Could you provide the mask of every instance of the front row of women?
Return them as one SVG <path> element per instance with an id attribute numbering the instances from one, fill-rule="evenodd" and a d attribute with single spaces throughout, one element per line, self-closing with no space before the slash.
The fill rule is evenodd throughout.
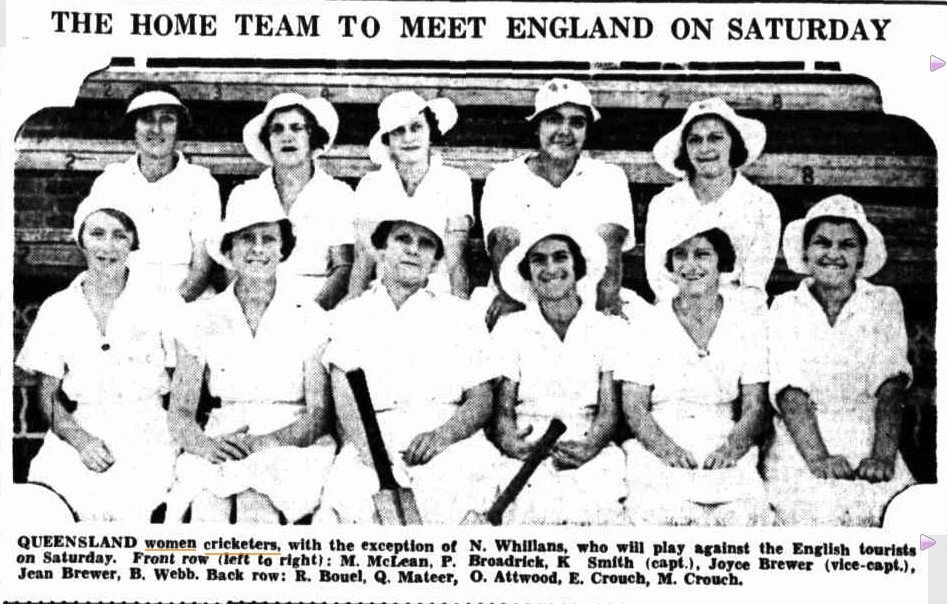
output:
<path id="1" fill-rule="evenodd" d="M 159 502 L 167 502 L 167 519 L 178 520 L 189 507 L 192 520 L 292 522 L 314 512 L 316 522 L 371 522 L 377 482 L 345 371 L 363 368 L 398 482 L 414 489 L 425 522 L 457 523 L 468 510 L 485 508 L 515 471 L 553 416 L 569 427 L 505 517 L 507 523 L 738 525 L 791 524 L 877 525 L 888 500 L 913 481 L 897 450 L 902 400 L 911 375 L 901 303 L 894 290 L 866 282 L 885 262 L 884 241 L 856 202 L 838 194 L 819 203 L 784 232 L 784 254 L 791 270 L 807 275 L 797 290 L 778 296 L 768 314 L 720 277 L 734 266 L 734 248 L 726 231 L 704 218 L 681 223 L 661 241 L 667 273 L 679 288 L 676 296 L 628 321 L 596 312 L 577 283 L 599 281 L 607 260 L 602 240 L 557 229 L 527 234 L 501 265 L 501 282 L 527 309 L 502 317 L 491 336 L 466 301 L 429 287 L 428 278 L 444 251 L 441 226 L 422 216 L 400 215 L 381 220 L 370 236 L 381 277 L 363 295 L 326 314 L 306 292 L 277 279 L 277 267 L 292 254 L 296 238 L 283 209 L 276 202 L 236 205 L 207 244 L 208 253 L 236 275 L 230 287 L 215 297 L 188 305 L 150 285 L 125 264 L 138 236 L 122 202 L 91 198 L 76 219 L 75 237 L 89 265 L 70 287 L 46 300 L 16 362 L 41 376 L 40 398 L 52 431 L 33 463 L 29 477 L 59 491 L 83 519 L 145 520 Z M 220 399 L 203 428 L 196 418 L 204 380 L 211 395 Z M 621 408 L 633 436 L 620 445 L 614 441 Z M 166 427 L 161 398 L 170 388 Z"/>

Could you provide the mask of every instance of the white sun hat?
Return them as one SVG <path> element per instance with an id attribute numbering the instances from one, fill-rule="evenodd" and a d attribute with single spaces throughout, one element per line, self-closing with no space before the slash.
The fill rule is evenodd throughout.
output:
<path id="1" fill-rule="evenodd" d="M 445 229 L 446 223 L 443 217 L 437 217 L 433 213 L 417 211 L 407 212 L 402 211 L 398 213 L 382 217 L 378 222 L 371 235 L 371 240 L 373 245 L 377 250 L 382 242 L 376 240 L 382 230 L 390 228 L 391 223 L 404 222 L 410 223 L 424 227 L 433 233 L 437 238 L 441 245 L 442 250 L 444 247 L 444 242 L 443 237 Z"/>
<path id="2" fill-rule="evenodd" d="M 534 245 L 549 236 L 560 235 L 570 238 L 578 245 L 586 263 L 586 275 L 577 281 L 578 291 L 594 291 L 605 272 L 607 257 L 607 249 L 603 240 L 593 231 L 580 233 L 567 228 L 549 228 L 548 226 L 541 231 L 534 231 L 521 237 L 521 243 L 511 250 L 501 264 L 499 280 L 504 291 L 519 302 L 528 303 L 536 300 L 530 281 L 523 278 L 519 271 L 519 264 Z M 593 297 L 591 303 L 596 303 Z"/>
<path id="3" fill-rule="evenodd" d="M 98 194 L 86 197 L 78 206 L 73 219 L 72 238 L 79 244 L 79 236 L 81 228 L 85 221 L 91 214 L 104 209 L 110 209 L 120 211 L 131 219 L 137 231 L 137 218 L 135 214 L 136 208 L 131 204 L 118 198 Z"/>
<path id="4" fill-rule="evenodd" d="M 729 237 L 731 247 L 736 255 L 736 248 L 732 236 L 713 212 L 694 212 L 682 217 L 673 224 L 659 241 L 660 245 L 656 248 L 662 253 L 661 262 L 662 268 L 672 280 L 676 279 L 672 271 L 668 270 L 666 263 L 667 253 L 673 248 L 700 233 L 704 233 L 713 229 L 718 229 Z M 733 272 L 720 272 L 720 283 L 725 283 L 731 281 Z"/>
<path id="5" fill-rule="evenodd" d="M 309 98 L 295 92 L 279 93 L 269 100 L 262 112 L 253 117 L 243 128 L 243 143 L 247 151 L 258 161 L 266 165 L 273 165 L 272 155 L 260 139 L 260 135 L 267 122 L 270 115 L 275 111 L 298 105 L 308 110 L 316 120 L 318 127 L 324 129 L 328 136 L 328 140 L 324 146 L 313 150 L 311 157 L 315 158 L 329 150 L 332 146 L 337 135 L 339 124 L 338 114 L 330 102 L 320 97 Z"/>
<path id="6" fill-rule="evenodd" d="M 554 78 L 544 83 L 537 91 L 534 100 L 534 111 L 526 120 L 531 121 L 547 110 L 566 104 L 573 104 L 587 108 L 591 113 L 593 122 L 599 120 L 601 116 L 593 104 L 591 94 L 587 87 L 582 83 L 572 80 L 560 78 Z"/>
<path id="7" fill-rule="evenodd" d="M 887 260 L 887 254 L 883 236 L 877 228 L 869 222 L 861 204 L 846 195 L 834 195 L 822 200 L 809 209 L 805 217 L 791 222 L 786 226 L 783 237 L 783 254 L 789 269 L 798 274 L 810 274 L 804 258 L 803 237 L 806 225 L 811 221 L 823 217 L 835 217 L 853 220 L 865 234 L 868 242 L 865 247 L 863 265 L 858 273 L 860 277 L 868 278 L 879 272 Z"/>
<path id="8" fill-rule="evenodd" d="M 219 264 L 229 270 L 233 270 L 234 266 L 221 249 L 224 238 L 229 234 L 237 232 L 251 225 L 289 220 L 282 206 L 275 197 L 257 197 L 252 195 L 252 187 L 241 186 L 235 189 L 228 200 L 225 217 L 213 231 L 206 241 L 206 248 L 209 255 Z"/>
<path id="9" fill-rule="evenodd" d="M 371 139 L 369 145 L 369 156 L 372 162 L 377 165 L 382 165 L 390 161 L 388 147 L 382 141 L 382 136 L 406 124 L 426 108 L 430 110 L 434 116 L 440 134 L 444 135 L 457 123 L 458 113 L 455 104 L 449 99 L 442 97 L 426 100 L 414 91 L 399 91 L 386 96 L 379 105 L 377 111 L 379 126 L 378 130 Z"/>
<path id="10" fill-rule="evenodd" d="M 131 98 L 126 109 L 126 115 L 130 114 L 139 110 L 155 107 L 164 106 L 169 106 L 177 108 L 182 111 L 185 115 L 189 115 L 189 111 L 179 98 L 173 93 L 163 90 L 147 90 Z"/>
<path id="11" fill-rule="evenodd" d="M 691 103 L 679 124 L 657 142 L 653 149 L 653 154 L 656 161 L 663 169 L 679 178 L 686 177 L 686 172 L 675 166 L 674 162 L 682 151 L 682 137 L 684 128 L 697 118 L 708 115 L 715 115 L 730 123 L 739 133 L 747 150 L 747 159 L 738 168 L 748 165 L 755 161 L 761 154 L 766 142 L 766 130 L 763 123 L 754 119 L 741 117 L 721 98 L 712 98 Z"/>

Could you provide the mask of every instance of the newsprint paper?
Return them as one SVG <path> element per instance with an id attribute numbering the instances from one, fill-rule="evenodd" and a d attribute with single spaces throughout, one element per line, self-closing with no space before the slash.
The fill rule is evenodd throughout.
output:
<path id="1" fill-rule="evenodd" d="M 278 2 L 35 0 L 7 4 L 0 34 L 3 270 L 12 286 L 0 288 L 10 325 L 2 373 L 11 404 L 0 423 L 11 444 L 0 448 L 0 595 L 4 601 L 540 602 L 803 601 L 944 601 L 947 583 L 947 499 L 936 475 L 944 463 L 935 400 L 940 345 L 938 209 L 947 135 L 947 45 L 947 2 L 799 3 L 282 1 Z M 172 85 L 191 115 L 177 146 L 183 160 L 208 169 L 226 202 L 234 188 L 265 170 L 243 144 L 242 128 L 275 94 L 294 92 L 331 101 L 340 118 L 334 146 L 316 161 L 322 170 L 353 188 L 373 167 L 369 142 L 379 128 L 379 102 L 402 90 L 453 100 L 458 122 L 439 148 L 444 164 L 463 170 L 473 183 L 466 257 L 469 286 L 490 287 L 481 200 L 493 170 L 543 146 L 543 128 L 571 128 L 563 147 L 583 148 L 608 175 L 615 165 L 627 176 L 633 209 L 623 260 L 629 322 L 653 295 L 644 269 L 646 232 L 658 238 L 653 199 L 680 177 L 662 167 L 656 142 L 679 125 L 689 105 L 718 97 L 728 105 L 702 111 L 731 129 L 696 142 L 693 125 L 685 149 L 741 138 L 751 158 L 737 180 L 778 205 L 779 232 L 823 199 L 840 193 L 858 201 L 884 238 L 888 263 L 870 280 L 903 304 L 908 348 L 897 315 L 873 316 L 864 284 L 842 309 L 834 329 L 861 321 L 848 343 L 824 354 L 843 361 L 844 371 L 878 367 L 890 353 L 911 366 L 894 372 L 895 403 L 881 413 L 884 384 L 832 434 L 826 408 L 857 398 L 845 372 L 825 386 L 839 401 L 811 403 L 830 448 L 869 428 L 863 453 L 835 460 L 840 478 L 815 480 L 797 504 L 787 504 L 773 480 L 760 483 L 769 455 L 787 435 L 783 414 L 764 413 L 768 426 L 749 460 L 760 511 L 723 513 L 749 486 L 725 481 L 737 470 L 695 470 L 692 482 L 658 458 L 629 436 L 628 411 L 665 421 L 659 407 L 634 409 L 619 367 L 610 391 L 579 405 L 567 423 L 611 405 L 616 417 L 597 457 L 579 470 L 556 470 L 547 459 L 511 506 L 490 521 L 484 514 L 519 466 L 476 432 L 484 448 L 454 458 L 439 485 L 406 479 L 396 458 L 395 485 L 378 494 L 367 455 L 348 459 L 371 478 L 369 490 L 355 488 L 359 472 L 328 478 L 344 451 L 287 473 L 254 477 L 292 495 L 315 491 L 323 500 L 294 518 L 280 500 L 273 523 L 252 522 L 253 510 L 224 495 L 219 522 L 200 522 L 188 496 L 169 494 L 149 518 L 105 520 L 95 509 L 113 509 L 90 476 L 121 470 L 122 458 L 90 460 L 90 446 L 67 445 L 49 430 L 40 399 L 65 410 L 65 397 L 40 391 L 50 380 L 13 364 L 31 328 L 58 319 L 41 352 L 64 359 L 84 325 L 95 326 L 87 308 L 42 304 L 73 281 L 86 264 L 70 233 L 76 208 L 105 167 L 132 158 L 137 138 L 122 120 L 136 85 Z M 401 364 L 389 383 L 408 397 L 425 383 L 395 384 L 412 370 L 433 383 L 469 369 L 450 355 L 430 354 L 462 319 L 438 323 L 433 311 L 385 353 Z M 902 492 L 864 518 L 851 510 L 869 506 L 872 436 L 901 442 L 895 470 L 880 485 L 905 477 Z M 138 386 L 129 373 L 97 374 L 87 357 L 58 362 L 61 372 L 114 393 Z M 773 317 L 776 297 L 796 290 L 800 277 L 770 236 L 776 266 L 764 284 Z M 39 461 L 58 443 L 76 470 L 54 465 L 52 474 L 89 488 L 59 499 L 53 479 L 38 487 Z M 562 221 L 581 223 L 610 192 L 589 175 Z M 125 474 L 114 498 L 170 487 L 173 475 L 150 470 Z M 142 326 L 168 310 L 156 295 L 131 309 L 92 307 Z M 79 401 L 76 407 L 112 404 L 100 429 L 128 437 L 122 423 L 139 420 L 118 402 Z M 864 269 L 878 258 L 877 239 L 834 254 Z M 391 336 L 394 309 L 384 316 L 364 314 L 370 342 Z M 460 477 L 483 466 L 505 464 L 476 494 Z M 635 353 L 668 348 L 669 336 L 615 341 Z M 260 357 L 237 380 L 251 390 L 275 359 Z M 848 509 L 833 495 L 840 482 L 866 489 Z M 700 347 L 700 363 L 746 351 L 717 348 L 712 340 Z M 523 366 L 551 379 L 571 375 L 574 366 Z M 796 342 L 769 340 L 769 351 L 819 343 L 815 331 Z M 326 222 L 359 210 L 323 199 Z M 495 338 L 491 354 L 505 355 L 525 340 Z M 290 327 L 282 349 L 296 349 L 308 334 Z M 555 126 L 557 107 L 583 109 L 564 126 Z M 640 482 L 648 466 L 668 473 L 667 483 Z M 884 320 L 895 326 L 889 348 L 876 346 Z M 496 186 L 531 187 L 527 160 L 519 177 Z M 698 393 L 702 384 L 681 374 L 674 387 Z M 747 198 L 735 206 L 749 218 L 734 229 L 754 228 Z M 568 203 L 551 187 L 535 203 Z M 327 438 L 342 433 L 331 425 L 344 411 L 326 415 Z M 633 332 L 659 334 L 657 318 Z M 680 493 L 697 489 L 716 494 L 686 500 Z M 715 159 L 713 149 L 693 156 L 700 165 Z M 408 131 L 391 121 L 390 142 Z M 222 290 L 228 276 L 218 268 L 213 283 Z M 503 411 L 488 408 L 487 431 Z M 574 489 L 555 489 L 555 480 L 573 480 Z M 766 128 L 763 142 L 745 117 Z M 596 345 L 565 337 L 574 349 Z M 479 522 L 460 525 L 466 509 Z M 549 421 L 535 419 L 534 439 Z M 362 296 L 388 292 L 378 284 Z M 608 498 L 616 511 L 594 506 Z M 391 510 L 396 523 L 377 522 Z M 686 180 L 674 190 L 691 194 Z"/>

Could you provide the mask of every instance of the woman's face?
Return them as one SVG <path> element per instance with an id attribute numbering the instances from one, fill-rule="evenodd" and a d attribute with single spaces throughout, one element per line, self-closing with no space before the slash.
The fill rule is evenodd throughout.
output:
<path id="1" fill-rule="evenodd" d="M 850 223 L 835 224 L 824 222 L 817 227 L 804 251 L 807 268 L 818 283 L 831 287 L 844 286 L 853 283 L 864 260 L 864 249 L 861 244 L 855 227 Z"/>
<path id="2" fill-rule="evenodd" d="M 712 178 L 728 174 L 732 169 L 730 162 L 732 139 L 727 130 L 725 123 L 720 118 L 709 116 L 700 118 L 693 122 L 685 138 L 686 154 L 697 175 Z"/>
<path id="3" fill-rule="evenodd" d="M 559 161 L 573 161 L 577 160 L 587 138 L 589 124 L 586 110 L 578 105 L 567 103 L 551 109 L 545 112 L 540 116 L 538 126 L 538 134 L 540 150 L 552 158 Z"/>
<path id="4" fill-rule="evenodd" d="M 117 218 L 101 211 L 97 211 L 89 215 L 85 220 L 81 237 L 81 247 L 90 271 L 101 273 L 109 273 L 124 271 L 128 256 L 132 249 L 134 241 L 134 233 L 123 225 Z"/>
<path id="5" fill-rule="evenodd" d="M 672 274 L 680 289 L 680 294 L 695 295 L 717 292 L 719 287 L 719 257 L 715 249 L 708 239 L 702 236 L 695 236 L 674 247 L 671 252 L 671 262 Z"/>
<path id="6" fill-rule="evenodd" d="M 304 114 L 296 108 L 285 110 L 278 110 L 273 114 L 268 127 L 269 147 L 274 165 L 287 166 L 296 166 L 309 161 L 311 157 L 310 134 Z"/>
<path id="7" fill-rule="evenodd" d="M 533 245 L 527 253 L 531 285 L 537 298 L 542 301 L 560 300 L 575 292 L 576 287 L 575 266 L 575 259 L 566 242 L 560 239 L 546 238 Z"/>
<path id="8" fill-rule="evenodd" d="M 405 124 L 388 133 L 389 151 L 393 160 L 397 163 L 414 163 L 426 161 L 430 151 L 431 129 L 423 113 L 419 113 Z"/>
<path id="9" fill-rule="evenodd" d="M 227 254 L 233 265 L 237 274 L 243 277 L 261 279 L 275 276 L 282 256 L 281 250 L 283 242 L 278 222 L 269 222 L 248 226 L 233 234 L 231 248 Z"/>
<path id="10" fill-rule="evenodd" d="M 178 137 L 179 121 L 179 114 L 174 108 L 159 106 L 141 110 L 135 122 L 135 140 L 138 151 L 143 155 L 153 158 L 167 158 L 172 154 Z"/>
<path id="11" fill-rule="evenodd" d="M 437 238 L 428 228 L 412 223 L 402 222 L 394 225 L 387 236 L 385 249 L 379 250 L 380 262 L 385 268 L 385 276 L 396 283 L 407 286 L 423 285 L 434 268 L 436 262 Z"/>

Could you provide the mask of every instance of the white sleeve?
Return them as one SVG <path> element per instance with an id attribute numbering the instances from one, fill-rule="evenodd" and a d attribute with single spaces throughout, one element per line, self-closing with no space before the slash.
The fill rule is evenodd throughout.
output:
<path id="1" fill-rule="evenodd" d="M 872 316 L 873 323 L 871 333 L 874 354 L 863 362 L 870 363 L 868 392 L 874 395 L 885 381 L 902 373 L 911 379 L 913 375 L 912 369 L 907 357 L 908 344 L 902 303 L 897 291 L 889 287 L 879 287 L 877 307 Z"/>
<path id="2" fill-rule="evenodd" d="M 330 193 L 325 201 L 326 211 L 321 218 L 330 224 L 326 231 L 332 235 L 329 245 L 336 246 L 352 244 L 355 238 L 355 213 L 356 209 L 354 193 L 347 183 L 334 179 L 325 188 L 326 192 Z"/>
<path id="3" fill-rule="evenodd" d="M 640 316 L 637 320 L 633 317 L 624 334 L 615 358 L 614 380 L 632 382 L 642 385 L 653 385 L 655 381 L 655 365 L 657 361 L 653 338 L 657 335 L 649 318 Z"/>
<path id="4" fill-rule="evenodd" d="M 601 187 L 596 189 L 595 193 L 601 213 L 599 224 L 615 224 L 625 227 L 628 232 L 622 248 L 624 250 L 630 250 L 635 244 L 634 218 L 632 200 L 630 195 L 628 182 L 624 172 L 619 166 L 605 164 L 602 172 Z"/>
<path id="5" fill-rule="evenodd" d="M 754 192 L 758 195 L 752 204 L 759 208 L 751 225 L 753 233 L 746 251 L 744 261 L 744 272 L 742 278 L 742 284 L 764 290 L 774 266 L 780 240 L 781 221 L 778 207 L 773 197 L 763 189 L 754 186 Z"/>
<path id="6" fill-rule="evenodd" d="M 445 192 L 447 198 L 446 202 L 448 214 L 448 227 L 452 221 L 462 217 L 468 218 L 468 227 L 473 225 L 474 212 L 471 181 L 468 175 L 461 170 L 452 170 L 452 175 L 450 179 L 450 184 Z"/>
<path id="7" fill-rule="evenodd" d="M 511 314 L 499 319 L 494 329 L 490 335 L 493 352 L 495 358 L 498 374 L 514 382 L 521 382 L 521 366 L 518 352 L 518 337 Z"/>
<path id="8" fill-rule="evenodd" d="M 53 299 L 43 303 L 28 334 L 25 342 L 16 359 L 16 365 L 29 372 L 39 372 L 57 378 L 62 378 L 66 371 L 67 363 L 63 353 L 64 347 L 61 340 L 64 336 L 64 330 L 58 315 L 62 314 L 57 300 Z"/>
<path id="9" fill-rule="evenodd" d="M 812 391 L 812 385 L 803 365 L 803 355 L 800 349 L 800 314 L 796 312 L 795 292 L 790 292 L 777 297 L 767 315 L 767 338 L 769 357 L 769 395 L 774 408 L 779 413 L 779 408 L 776 403 L 776 396 L 787 387 L 792 386 L 808 393 Z"/>
<path id="10" fill-rule="evenodd" d="M 667 238 L 667 233 L 671 226 L 673 217 L 669 216 L 669 202 L 667 198 L 670 189 L 666 189 L 651 200 L 649 205 L 645 227 L 645 264 L 647 280 L 657 300 L 667 300 L 678 294 L 678 287 L 671 279 L 665 267 L 666 251 L 661 249 L 663 243 Z"/>
<path id="11" fill-rule="evenodd" d="M 192 244 L 203 243 L 214 231 L 221 220 L 221 200 L 218 182 L 206 170 L 202 170 L 199 177 L 194 184 L 193 195 L 194 206 L 190 232 Z"/>
<path id="12" fill-rule="evenodd" d="M 766 325 L 766 318 L 763 307 L 748 308 L 747 315 L 741 323 L 743 350 L 739 351 L 743 355 L 744 361 L 740 378 L 743 384 L 765 383 L 769 381 L 768 347 Z"/>
<path id="13" fill-rule="evenodd" d="M 485 243 L 491 231 L 499 226 L 514 226 L 509 214 L 510 206 L 509 184 L 503 174 L 505 166 L 500 166 L 488 175 L 484 187 L 483 194 L 481 200 L 480 213 Z"/>

